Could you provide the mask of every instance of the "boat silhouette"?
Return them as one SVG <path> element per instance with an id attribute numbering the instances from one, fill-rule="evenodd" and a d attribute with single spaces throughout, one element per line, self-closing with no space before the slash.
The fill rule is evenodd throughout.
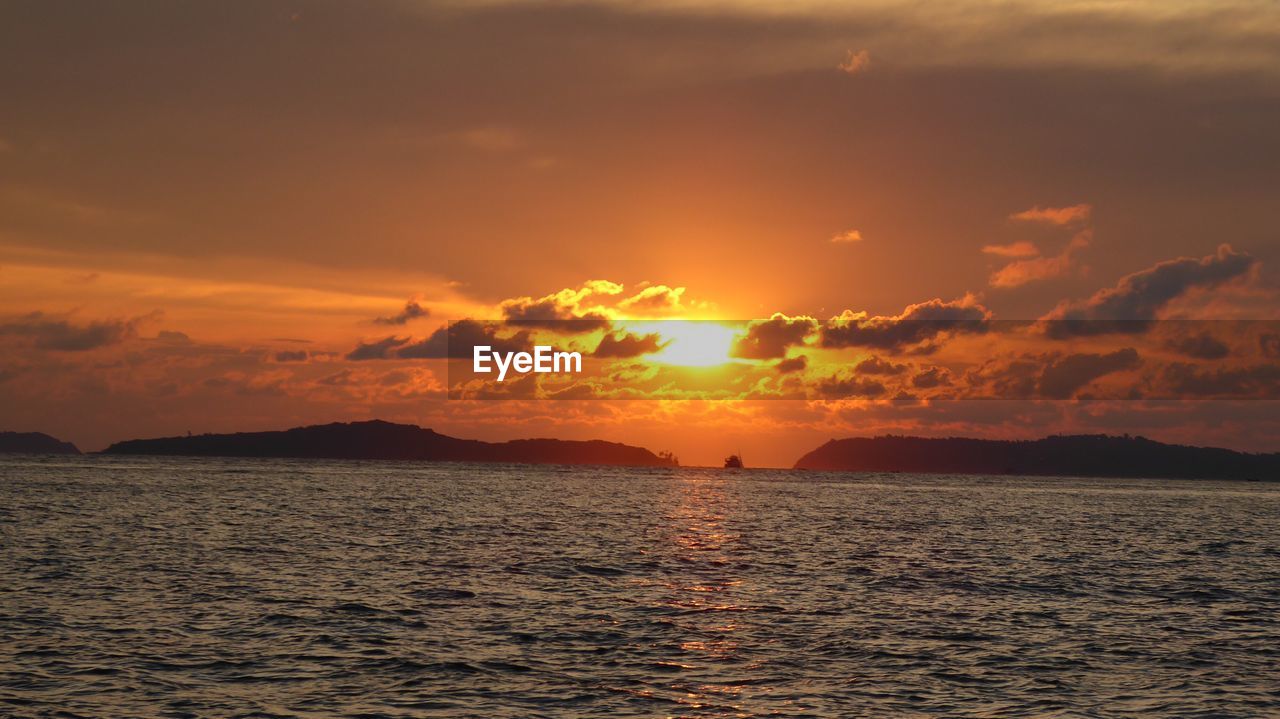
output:
<path id="1" fill-rule="evenodd" d="M 729 469 L 740 469 L 744 467 L 740 454 L 732 454 L 725 458 L 724 463 L 724 468 Z"/>

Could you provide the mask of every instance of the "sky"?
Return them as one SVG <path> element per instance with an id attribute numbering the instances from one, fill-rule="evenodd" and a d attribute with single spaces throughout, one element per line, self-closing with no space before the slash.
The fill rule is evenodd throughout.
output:
<path id="1" fill-rule="evenodd" d="M 783 466 L 829 438 L 893 433 L 1031 438 L 1054 432 L 1121 432 L 1253 450 L 1280 450 L 1274 353 L 1262 325 L 1229 338 L 1213 335 L 1222 320 L 1279 321 L 1280 7 L 1272 2 L 698 2 L 30 2 L 0 1 L 0 430 L 44 431 L 92 450 L 126 438 L 381 418 L 484 439 L 542 436 L 623 440 L 707 464 L 740 449 L 752 464 Z M 402 349 L 430 339 L 452 320 L 580 317 L 620 322 L 676 318 L 759 321 L 760 332 L 795 326 L 783 354 L 728 348 L 722 353 L 778 387 L 782 375 L 873 391 L 695 398 L 448 400 L 445 361 Z M 1018 320 L 1156 320 L 1149 332 L 1005 342 L 1003 333 L 952 331 L 911 343 L 877 341 L 888 327 L 941 316 L 980 324 Z M 994 391 L 990 365 L 981 383 L 958 381 L 996 360 L 1002 373 L 1020 370 L 1054 397 Z M 951 377 L 953 397 L 981 384 L 987 400 L 934 398 L 915 376 Z M 860 337 L 827 348 L 829 325 L 838 317 Z M 869 380 L 856 369 L 872 358 L 893 373 Z M 1121 400 L 1115 380 L 1146 388 Z"/>

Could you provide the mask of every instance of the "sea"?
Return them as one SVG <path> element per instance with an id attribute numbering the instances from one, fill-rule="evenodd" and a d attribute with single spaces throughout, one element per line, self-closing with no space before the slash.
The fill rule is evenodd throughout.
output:
<path id="1" fill-rule="evenodd" d="M 1280 717 L 1280 483 L 1046 478 L 243 459 L 8 456 L 0 461 L 0 717 L 575 717 Z"/>

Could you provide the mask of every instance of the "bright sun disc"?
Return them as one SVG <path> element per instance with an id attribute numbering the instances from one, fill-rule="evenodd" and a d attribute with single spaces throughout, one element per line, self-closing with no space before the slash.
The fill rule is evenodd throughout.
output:
<path id="1" fill-rule="evenodd" d="M 666 345 L 661 351 L 651 356 L 651 361 L 664 364 L 694 367 L 704 367 L 724 364 L 732 361 L 731 352 L 736 333 L 734 329 L 712 321 L 691 321 L 671 320 L 639 324 L 627 323 L 629 331 L 646 334 L 657 333 Z"/>

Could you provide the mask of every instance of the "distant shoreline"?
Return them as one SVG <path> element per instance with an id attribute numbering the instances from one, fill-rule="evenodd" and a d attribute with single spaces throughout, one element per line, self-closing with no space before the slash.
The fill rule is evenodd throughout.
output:
<path id="1" fill-rule="evenodd" d="M 940 438 L 891 435 L 834 439 L 800 457 L 790 470 L 871 474 L 951 475 L 989 477 L 1013 476 L 1109 479 L 1175 479 L 1280 482 L 1280 453 L 1249 453 L 1217 448 L 1167 444 L 1140 437 L 1099 435 L 1063 435 L 1034 440 L 993 440 L 956 437 Z M 126 440 L 91 455 L 367 461 L 456 462 L 472 464 L 495 464 L 630 467 L 677 467 L 679 461 L 669 453 L 655 453 L 642 447 L 599 440 L 526 439 L 495 442 L 455 438 L 413 425 L 374 421 L 303 426 L 287 430 Z M 75 446 L 41 433 L 0 433 L 0 453 L 83 456 Z M 746 471 L 789 468 L 747 467 Z M 721 470 L 716 465 L 689 469 Z"/>

